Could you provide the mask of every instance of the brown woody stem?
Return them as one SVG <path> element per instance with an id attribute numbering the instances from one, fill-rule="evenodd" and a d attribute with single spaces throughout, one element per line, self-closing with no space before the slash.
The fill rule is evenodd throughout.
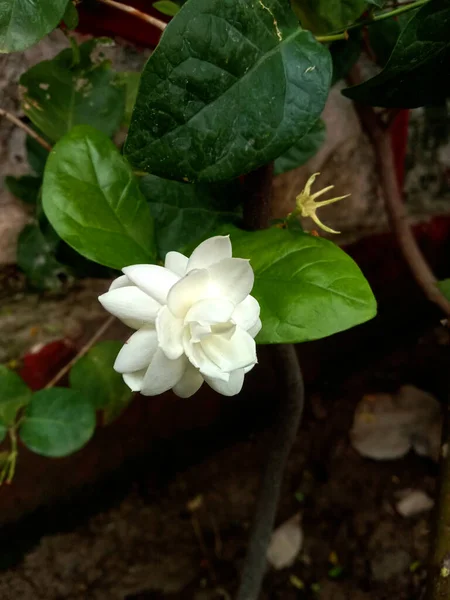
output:
<path id="1" fill-rule="evenodd" d="M 113 0 L 98 0 L 98 1 L 134 16 L 156 27 L 162 31 L 167 27 L 167 23 L 158 19 L 139 10 L 135 8 L 117 1 Z"/>
<path id="2" fill-rule="evenodd" d="M 0 116 L 2 116 L 9 120 L 12 123 L 23 130 L 31 137 L 37 141 L 43 148 L 50 152 L 52 150 L 52 146 L 32 129 L 24 123 L 16 116 L 1 108 L 0 109 Z"/>

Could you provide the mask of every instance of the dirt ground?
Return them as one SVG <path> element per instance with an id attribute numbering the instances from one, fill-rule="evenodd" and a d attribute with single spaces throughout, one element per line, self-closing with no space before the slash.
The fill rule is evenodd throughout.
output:
<path id="1" fill-rule="evenodd" d="M 226 418 L 217 426 L 162 445 L 157 455 L 127 465 L 109 479 L 87 489 L 63 505 L 41 510 L 1 533 L 0 596 L 3 600 L 147 600 L 165 599 L 202 600 L 234 597 L 246 546 L 255 497 L 269 439 L 271 415 L 269 409 L 256 416 L 252 431 L 238 422 Z M 300 512 L 304 539 L 303 548 L 292 567 L 267 573 L 261 599 L 378 600 L 418 600 L 422 597 L 427 553 L 430 541 L 430 511 L 405 519 L 394 510 L 400 490 L 419 488 L 433 497 L 438 467 L 432 460 L 411 453 L 401 459 L 381 462 L 363 458 L 352 448 L 349 437 L 355 408 L 364 393 L 395 391 L 403 383 L 412 383 L 444 400 L 447 393 L 448 333 L 430 329 L 397 341 L 384 356 L 345 378 L 339 378 L 339 365 L 330 367 L 328 378 L 309 388 L 305 415 L 285 475 L 277 524 Z M 148 463 L 159 462 L 159 474 L 149 474 Z"/>

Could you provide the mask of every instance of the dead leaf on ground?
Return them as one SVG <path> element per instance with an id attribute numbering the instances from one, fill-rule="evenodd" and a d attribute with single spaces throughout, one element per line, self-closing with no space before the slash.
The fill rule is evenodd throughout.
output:
<path id="1" fill-rule="evenodd" d="M 282 524 L 273 532 L 267 553 L 267 559 L 271 566 L 278 570 L 292 566 L 303 545 L 303 534 L 300 523 L 300 514 L 296 515 Z"/>
<path id="2" fill-rule="evenodd" d="M 423 512 L 431 510 L 434 505 L 434 501 L 427 493 L 422 490 L 403 490 L 401 494 L 401 498 L 396 505 L 396 509 L 399 514 L 404 517 L 411 517 Z"/>

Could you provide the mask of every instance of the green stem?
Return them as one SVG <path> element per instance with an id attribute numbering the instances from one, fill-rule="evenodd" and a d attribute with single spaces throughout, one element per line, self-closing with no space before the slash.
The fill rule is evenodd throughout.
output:
<path id="1" fill-rule="evenodd" d="M 348 39 L 348 31 L 353 29 L 371 25 L 372 23 L 396 16 L 400 14 L 417 8 L 429 2 L 431 0 L 416 0 L 415 2 L 405 5 L 403 5 L 393 10 L 386 12 L 377 14 L 370 19 L 358 22 L 342 30 L 322 36 L 316 36 L 316 40 L 323 43 L 339 40 Z"/>
<path id="2" fill-rule="evenodd" d="M 6 482 L 7 484 L 11 484 L 15 473 L 16 464 L 18 452 L 17 447 L 17 438 L 16 431 L 15 427 L 11 427 L 9 430 L 10 441 L 11 445 L 11 451 L 10 455 L 8 459 L 9 463 L 9 469 L 8 476 Z"/>

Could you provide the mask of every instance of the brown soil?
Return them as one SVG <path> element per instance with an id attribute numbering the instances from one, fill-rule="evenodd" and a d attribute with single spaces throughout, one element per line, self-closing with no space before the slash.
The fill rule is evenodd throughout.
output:
<path id="1" fill-rule="evenodd" d="M 194 599 L 233 598 L 245 550 L 258 482 L 270 434 L 270 409 L 256 418 L 252 434 L 239 422 L 223 419 L 221 424 L 160 445 L 152 456 L 125 466 L 119 473 L 53 509 L 43 509 L 21 522 L 3 529 L 0 583 L 1 600 L 84 600 L 137 600 L 165 598 Z M 300 510 L 305 538 L 304 548 L 293 567 L 266 575 L 262 599 L 379 600 L 419 600 L 423 591 L 430 525 L 430 513 L 404 519 L 395 512 L 396 493 L 407 488 L 421 489 L 433 496 L 437 466 L 430 460 L 412 454 L 398 461 L 378 462 L 362 458 L 351 447 L 348 436 L 356 404 L 364 393 L 395 390 L 400 384 L 412 383 L 445 399 L 447 390 L 444 364 L 448 361 L 448 338 L 443 332 L 429 331 L 426 336 L 402 342 L 386 356 L 340 382 L 337 367 L 330 367 L 330 380 L 323 380 L 309 391 L 306 414 L 287 468 L 277 520 L 279 524 Z M 149 475 L 148 463 L 159 463 L 159 479 Z M 197 498 L 201 507 L 191 515 L 187 504 Z M 332 569 L 336 560 L 342 568 L 340 573 Z"/>

